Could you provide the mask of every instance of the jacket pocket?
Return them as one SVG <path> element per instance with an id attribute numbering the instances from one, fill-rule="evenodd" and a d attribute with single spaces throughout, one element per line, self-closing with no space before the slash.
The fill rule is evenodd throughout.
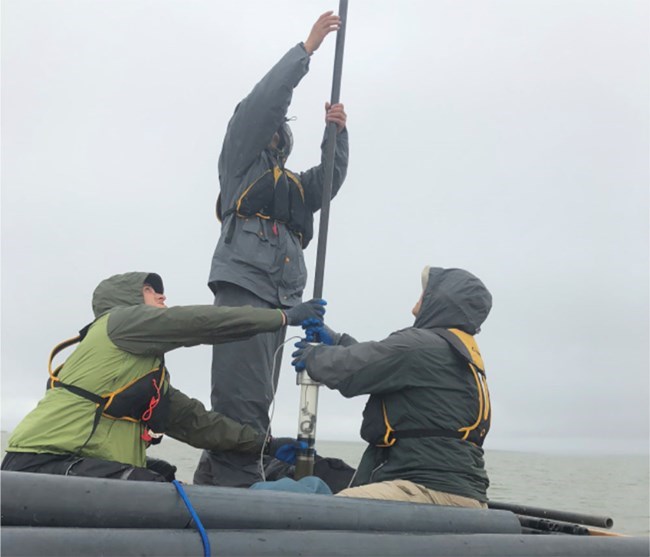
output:
<path id="1" fill-rule="evenodd" d="M 240 233 L 235 233 L 232 241 L 235 258 L 239 262 L 267 273 L 273 273 L 277 270 L 276 257 L 276 246 L 270 241 L 266 232 L 264 224 L 259 217 L 249 217 L 242 220 Z"/>
<path id="2" fill-rule="evenodd" d="M 283 269 L 282 274 L 282 284 L 287 290 L 296 291 L 302 291 L 305 286 L 307 278 L 307 271 L 301 246 L 298 237 L 290 231 L 286 230 L 287 237 L 285 254 L 282 258 L 281 264 Z"/>

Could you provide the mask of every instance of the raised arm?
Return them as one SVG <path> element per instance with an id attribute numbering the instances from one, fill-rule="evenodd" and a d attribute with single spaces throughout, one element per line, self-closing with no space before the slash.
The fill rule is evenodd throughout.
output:
<path id="1" fill-rule="evenodd" d="M 293 90 L 308 71 L 309 63 L 309 55 L 302 44 L 298 44 L 287 52 L 280 60 L 255 86 L 249 95 L 239 103 L 228 125 L 219 162 L 219 176 L 234 176 L 242 174 L 246 169 L 264 150 L 269 144 L 274 134 L 283 122 L 292 98 Z"/>
<path id="2" fill-rule="evenodd" d="M 321 15 L 312 27 L 307 39 L 289 50 L 277 64 L 258 82 L 249 95 L 240 102 L 228 126 L 219 163 L 219 175 L 240 175 L 269 144 L 274 134 L 283 122 L 292 98 L 293 90 L 308 71 L 309 67 L 309 58 L 329 33 L 338 29 L 341 19 L 330 11 Z"/>
<path id="3" fill-rule="evenodd" d="M 333 105 L 326 103 L 326 123 L 335 123 L 337 128 L 332 187 L 332 198 L 337 194 L 346 177 L 349 157 L 349 147 L 347 127 L 347 117 L 344 106 L 340 103 Z M 305 192 L 306 202 L 309 208 L 314 212 L 320 209 L 322 205 L 322 195 L 325 179 L 326 134 L 321 144 L 321 164 L 301 173 L 300 178 Z"/>

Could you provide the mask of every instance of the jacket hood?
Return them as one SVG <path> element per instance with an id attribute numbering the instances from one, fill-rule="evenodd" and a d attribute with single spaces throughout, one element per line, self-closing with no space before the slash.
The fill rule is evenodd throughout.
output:
<path id="1" fill-rule="evenodd" d="M 117 306 L 130 306 L 144 304 L 142 289 L 145 283 L 151 284 L 157 292 L 163 293 L 163 285 L 161 277 L 157 273 L 139 272 L 131 272 L 112 276 L 100 282 L 94 291 L 92 299 L 92 306 L 93 312 L 96 318 Z"/>
<path id="2" fill-rule="evenodd" d="M 492 307 L 492 296 L 480 279 L 463 269 L 430 267 L 420 311 L 415 320 L 414 326 L 418 328 L 457 328 L 471 335 L 476 334 L 487 317 Z"/>

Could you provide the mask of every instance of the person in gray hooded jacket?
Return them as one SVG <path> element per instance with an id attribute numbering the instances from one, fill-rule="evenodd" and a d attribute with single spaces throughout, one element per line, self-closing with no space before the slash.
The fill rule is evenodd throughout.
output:
<path id="1" fill-rule="evenodd" d="M 304 172 L 294 173 L 284 167 L 292 148 L 292 138 L 286 118 L 294 89 L 308 72 L 310 57 L 327 35 L 339 28 L 340 18 L 328 11 L 315 22 L 306 41 L 291 48 L 237 106 L 227 128 L 218 164 L 220 188 L 216 214 L 222 223 L 221 234 L 213 256 L 209 281 L 216 305 L 288 308 L 300 303 L 307 278 L 303 252 L 311 240 L 313 231 L 313 214 L 321 208 L 324 179 L 324 162 Z M 274 333 L 258 335 L 249 340 L 214 346 L 211 377 L 211 401 L 214 410 L 262 431 L 269 426 L 268 412 L 277 383 L 275 370 L 279 369 L 285 333 L 284 329 Z M 194 476 L 194 483 L 240 487 L 246 487 L 261 479 L 259 468 L 250 456 L 222 451 L 204 451 Z M 326 121 L 337 126 L 332 194 L 336 196 L 345 178 L 348 160 L 348 135 L 343 104 L 326 105 Z M 325 154 L 324 141 L 321 147 L 322 159 Z"/>
<path id="2" fill-rule="evenodd" d="M 370 394 L 363 415 L 361 435 L 368 444 L 350 488 L 339 492 L 339 496 L 385 499 L 468 507 L 486 507 L 489 480 L 484 467 L 482 446 L 490 426 L 491 410 L 483 361 L 474 338 L 491 309 L 492 297 L 482 282 L 466 270 L 426 267 L 422 275 L 423 293 L 413 310 L 415 321 L 413 326 L 393 333 L 382 341 L 358 343 L 348 335 L 329 334 L 334 345 L 299 343 L 292 362 L 297 370 L 305 369 L 313 379 L 341 392 L 346 397 Z M 320 340 L 326 342 L 327 328 Z"/>

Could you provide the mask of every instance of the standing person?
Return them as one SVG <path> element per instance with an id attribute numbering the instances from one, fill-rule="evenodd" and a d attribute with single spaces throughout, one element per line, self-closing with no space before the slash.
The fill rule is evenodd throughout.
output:
<path id="1" fill-rule="evenodd" d="M 317 328 L 321 341 L 338 344 L 333 346 L 298 343 L 293 362 L 297 370 L 305 369 L 313 379 L 341 392 L 346 397 L 370 394 L 363 415 L 361 435 L 368 444 L 350 488 L 339 492 L 339 496 L 394 500 L 468 507 L 486 507 L 489 480 L 484 467 L 482 446 L 490 426 L 491 410 L 483 362 L 474 338 L 491 310 L 492 297 L 482 282 L 466 270 L 425 267 L 422 275 L 423 293 L 412 311 L 415 317 L 414 326 L 393 333 L 382 341 L 357 343 L 352 337 Z"/>
<path id="2" fill-rule="evenodd" d="M 232 308 L 203 305 L 166 307 L 162 278 L 154 273 L 133 272 L 113 276 L 101 282 L 94 291 L 92 305 L 95 318 L 76 338 L 62 343 L 55 348 L 50 358 L 48 389 L 38 405 L 17 426 L 10 437 L 2 470 L 134 480 L 163 481 L 173 479 L 175 467 L 161 461 L 152 462 L 146 458 L 146 448 L 163 433 L 198 448 L 233 450 L 260 456 L 264 446 L 269 444 L 273 455 L 282 448 L 282 458 L 292 458 L 290 439 L 281 439 L 267 443 L 267 438 L 255 429 L 215 412 L 208 411 L 198 400 L 192 399 L 171 386 L 163 358 L 166 352 L 182 347 L 231 341 L 301 323 L 305 318 L 322 316 L 324 308 L 318 301 L 313 300 L 284 311 L 276 309 Z M 58 352 L 76 342 L 80 343 L 62 365 L 52 371 L 52 361 Z"/>
<path id="3" fill-rule="evenodd" d="M 217 205 L 217 215 L 222 222 L 221 234 L 213 256 L 209 282 L 215 305 L 267 307 L 291 307 L 301 302 L 307 276 L 303 253 L 313 236 L 313 214 L 321 208 L 324 179 L 324 159 L 319 165 L 299 174 L 288 171 L 284 166 L 292 148 L 292 137 L 286 117 L 294 89 L 308 71 L 311 56 L 319 47 L 326 36 L 339 28 L 340 19 L 330 11 L 321 15 L 313 26 L 306 41 L 291 48 L 237 106 L 228 126 L 219 160 L 220 193 Z M 265 432 L 269 425 L 268 411 L 274 395 L 285 335 L 285 329 L 243 341 L 215 346 L 213 350 L 211 381 L 211 401 L 214 410 Z M 194 476 L 194 483 L 240 487 L 246 487 L 262 479 L 256 461 L 249 456 L 223 451 L 204 451 Z M 337 126 L 332 195 L 336 195 L 345 178 L 348 158 L 348 135 L 343 104 L 326 105 L 326 121 Z M 326 155 L 323 142 L 322 159 Z"/>

